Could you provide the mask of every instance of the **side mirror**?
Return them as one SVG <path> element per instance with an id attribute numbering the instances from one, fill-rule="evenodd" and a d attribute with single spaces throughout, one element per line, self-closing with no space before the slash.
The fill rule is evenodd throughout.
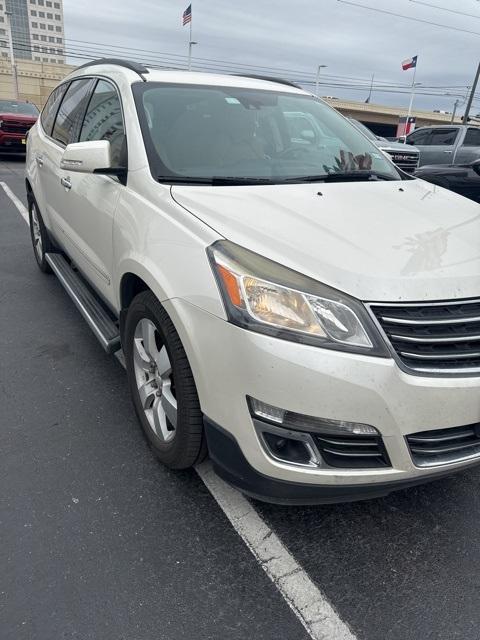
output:
<path id="1" fill-rule="evenodd" d="M 62 156 L 60 164 L 61 169 L 72 172 L 89 173 L 112 175 L 124 175 L 126 172 L 126 168 L 112 167 L 110 142 L 106 140 L 101 140 L 97 141 L 89 141 L 74 143 L 67 145 Z"/>
<path id="2" fill-rule="evenodd" d="M 480 176 L 480 160 L 476 160 L 471 164 L 471 168 L 475 171 L 476 174 Z"/>

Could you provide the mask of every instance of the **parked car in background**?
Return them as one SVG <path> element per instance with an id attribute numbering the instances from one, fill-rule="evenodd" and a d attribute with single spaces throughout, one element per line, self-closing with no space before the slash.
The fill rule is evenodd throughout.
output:
<path id="1" fill-rule="evenodd" d="M 478 160 L 469 165 L 428 165 L 420 167 L 415 173 L 415 176 L 422 179 L 455 192 L 479 203 L 480 203 L 480 160 Z"/>
<path id="2" fill-rule="evenodd" d="M 411 174 L 417 169 L 420 163 L 420 151 L 413 146 L 406 148 L 404 144 L 390 141 L 385 138 L 378 136 L 362 123 L 355 119 L 349 118 L 350 121 L 361 131 L 380 149 L 389 155 L 397 166 L 404 171 Z"/>
<path id="3" fill-rule="evenodd" d="M 420 165 L 459 165 L 471 163 L 480 158 L 480 127 L 468 125 L 442 125 L 430 127 L 421 127 L 406 137 L 406 145 L 415 145 L 420 151 Z"/>
<path id="4" fill-rule="evenodd" d="M 29 130 L 35 123 L 39 114 L 37 107 L 32 103 L 27 101 L 13 100 L 0 100 L 0 152 L 11 151 L 9 152 L 25 153 L 26 135 Z"/>

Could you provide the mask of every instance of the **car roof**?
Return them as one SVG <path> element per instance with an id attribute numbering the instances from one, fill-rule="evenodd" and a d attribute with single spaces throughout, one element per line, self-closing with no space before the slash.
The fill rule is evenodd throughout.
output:
<path id="1" fill-rule="evenodd" d="M 173 69 L 156 69 L 128 61 L 112 59 L 101 59 L 82 65 L 67 76 L 68 80 L 86 75 L 105 75 L 113 78 L 121 76 L 133 83 L 140 79 L 146 82 L 153 82 L 176 83 L 195 85 L 224 86 L 258 89 L 296 93 L 310 94 L 294 83 L 280 78 L 272 78 L 258 75 L 224 74 L 211 73 Z"/>

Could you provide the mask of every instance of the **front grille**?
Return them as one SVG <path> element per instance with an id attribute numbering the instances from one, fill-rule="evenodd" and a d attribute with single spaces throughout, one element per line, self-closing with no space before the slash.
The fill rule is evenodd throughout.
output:
<path id="1" fill-rule="evenodd" d="M 480 373 L 480 299 L 440 303 L 418 304 L 371 305 L 372 310 L 403 364 L 412 371 L 422 373 L 465 375 Z"/>
<path id="2" fill-rule="evenodd" d="M 399 168 L 408 173 L 413 174 L 419 165 L 419 159 L 420 157 L 418 153 L 400 152 L 396 151 L 386 150 L 386 151 L 391 157 L 393 161 Z"/>
<path id="3" fill-rule="evenodd" d="M 480 423 L 467 426 L 420 432 L 408 435 L 406 439 L 415 465 L 421 467 L 428 467 L 466 460 L 480 456 Z"/>
<path id="4" fill-rule="evenodd" d="M 32 124 L 26 124 L 22 122 L 9 122 L 3 121 L 0 127 L 2 131 L 7 133 L 24 134 L 31 128 Z"/>
<path id="5" fill-rule="evenodd" d="M 312 434 L 315 443 L 322 457 L 327 464 L 332 467 L 343 468 L 370 468 L 387 467 L 391 466 L 388 456 L 381 437 L 373 436 L 347 435 L 324 435 Z"/>

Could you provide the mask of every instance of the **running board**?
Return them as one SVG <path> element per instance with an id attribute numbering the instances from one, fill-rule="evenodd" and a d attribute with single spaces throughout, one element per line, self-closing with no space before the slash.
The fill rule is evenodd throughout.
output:
<path id="1" fill-rule="evenodd" d="M 121 349 L 119 329 L 95 295 L 76 272 L 72 268 L 61 253 L 46 253 L 45 258 L 62 285 L 107 353 L 113 353 Z"/>

